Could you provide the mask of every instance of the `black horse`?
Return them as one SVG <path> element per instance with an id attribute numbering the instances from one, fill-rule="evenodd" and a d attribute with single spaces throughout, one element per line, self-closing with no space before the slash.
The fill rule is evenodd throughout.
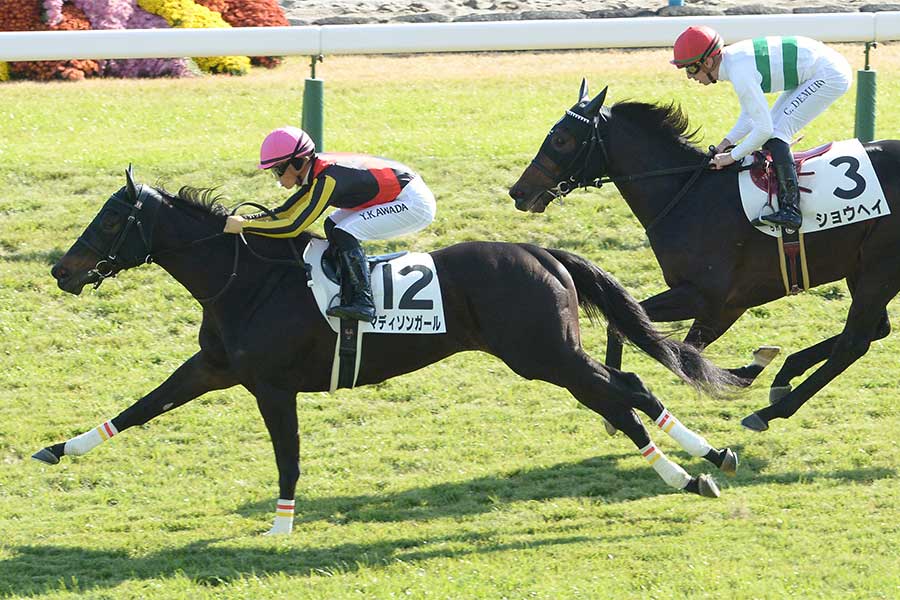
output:
<path id="1" fill-rule="evenodd" d="M 741 207 L 736 169 L 705 173 L 708 156 L 691 143 L 687 119 L 678 107 L 629 102 L 603 107 L 607 89 L 591 99 L 583 80 L 578 102 L 551 129 L 537 154 L 509 192 L 519 210 L 541 213 L 552 200 L 578 187 L 596 186 L 612 180 L 645 230 L 669 289 L 641 302 L 652 321 L 694 320 L 684 342 L 701 349 L 719 338 L 747 309 L 785 296 L 785 287 L 774 257 L 775 241 L 750 225 Z M 900 141 L 888 140 L 864 144 L 893 214 L 805 236 L 811 286 L 845 278 L 853 299 L 843 332 L 789 356 L 771 384 L 770 405 L 746 417 L 741 423 L 752 430 L 765 431 L 771 418 L 788 418 L 818 391 L 868 351 L 871 342 L 889 335 L 890 329 L 886 305 L 900 290 L 900 175 Z M 614 335 L 609 337 L 607 363 L 615 368 L 621 367 L 621 346 Z M 789 382 L 824 360 L 823 364 L 794 390 Z M 764 365 L 758 364 L 736 371 L 751 381 Z"/>
<path id="2" fill-rule="evenodd" d="M 64 454 L 83 454 L 113 434 L 144 423 L 209 391 L 241 384 L 255 396 L 274 446 L 280 489 L 279 510 L 273 533 L 290 531 L 294 493 L 299 474 L 296 393 L 328 390 L 336 338 L 317 307 L 302 264 L 289 260 L 288 241 L 256 237 L 243 254 L 241 238 L 221 233 L 227 213 L 208 190 L 182 188 L 177 195 L 133 182 L 129 168 L 126 186 L 113 194 L 74 245 L 51 270 L 63 291 L 79 295 L 86 284 L 97 284 L 123 270 L 152 261 L 163 267 L 204 306 L 199 336 L 200 349 L 157 388 L 96 429 L 37 452 L 33 458 L 55 465 Z M 616 330 L 686 381 L 703 389 L 720 390 L 733 383 L 729 374 L 708 363 L 695 349 L 656 333 L 639 304 L 601 269 L 570 253 L 523 244 L 472 242 L 455 245 L 432 253 L 445 309 L 446 333 L 434 335 L 367 334 L 357 383 L 370 384 L 413 371 L 461 351 L 480 350 L 497 356 L 522 377 L 547 381 L 568 389 L 578 400 L 626 433 L 670 485 L 706 496 L 718 496 L 715 481 L 707 475 L 692 478 L 653 447 L 648 434 L 633 409 L 644 411 L 694 456 L 704 456 L 727 474 L 735 472 L 738 458 L 729 449 L 713 449 L 702 438 L 678 423 L 636 375 L 606 368 L 589 357 L 581 348 L 578 309 L 580 304 L 592 318 L 604 315 Z M 304 232 L 295 241 L 305 247 L 313 236 Z"/>

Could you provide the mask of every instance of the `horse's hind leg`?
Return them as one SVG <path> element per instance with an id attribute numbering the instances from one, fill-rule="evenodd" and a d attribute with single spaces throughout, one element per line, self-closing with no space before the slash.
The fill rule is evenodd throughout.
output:
<path id="1" fill-rule="evenodd" d="M 735 476 L 738 465 L 738 455 L 729 448 L 719 449 L 710 445 L 704 437 L 688 428 L 663 405 L 644 385 L 636 374 L 615 371 L 610 374 L 613 383 L 632 392 L 625 397 L 628 405 L 647 414 L 661 430 L 674 440 L 693 457 L 701 457 L 712 463 L 728 476 Z"/>
<path id="2" fill-rule="evenodd" d="M 769 398 L 770 404 L 775 404 L 793 390 L 789 381 L 799 376 L 815 365 L 825 360 L 830 356 L 839 337 L 835 335 L 812 346 L 789 355 L 771 384 Z M 887 310 L 884 309 L 881 321 L 872 341 L 882 339 L 890 335 L 891 327 Z"/>
<path id="3" fill-rule="evenodd" d="M 130 427 L 143 424 L 163 413 L 178 407 L 207 392 L 230 387 L 236 384 L 237 380 L 228 370 L 217 367 L 209 362 L 201 351 L 186 361 L 161 385 L 126 409 L 114 418 L 103 423 L 99 426 L 62 443 L 47 447 L 35 453 L 32 458 L 48 464 L 57 464 L 63 455 L 81 455 L 85 454 L 106 440 Z"/>
<path id="4" fill-rule="evenodd" d="M 810 398 L 867 352 L 876 336 L 887 331 L 884 319 L 887 304 L 900 290 L 900 272 L 887 272 L 882 271 L 869 271 L 866 279 L 860 282 L 853 299 L 844 329 L 835 341 L 832 351 L 824 363 L 798 386 L 779 401 L 749 415 L 741 421 L 743 426 L 756 431 L 768 430 L 768 422 L 775 418 L 789 418 Z M 898 268 L 895 262 L 883 261 L 879 264 Z"/>
<path id="5" fill-rule="evenodd" d="M 647 461 L 668 485 L 708 497 L 719 497 L 719 491 L 715 481 L 707 475 L 692 477 L 681 467 L 666 456 L 652 441 L 646 429 L 631 407 L 639 403 L 643 405 L 658 405 L 657 418 L 665 412 L 660 403 L 649 393 L 636 375 L 607 369 L 589 357 L 582 351 L 578 349 L 569 365 L 560 365 L 555 377 L 544 379 L 567 388 L 581 403 L 599 414 L 614 427 L 624 432 L 635 445 Z M 703 456 L 727 472 L 733 473 L 737 465 L 736 457 L 726 459 L 726 452 L 712 449 L 705 440 L 681 425 L 676 429 L 673 421 L 667 432 L 694 455 Z M 637 402 L 633 400 L 636 395 L 647 395 L 647 400 Z"/>
<path id="6" fill-rule="evenodd" d="M 652 440 L 635 412 L 631 409 L 621 405 L 613 404 L 604 408 L 602 414 L 613 426 L 622 431 L 630 438 L 644 458 L 657 473 L 669 486 L 703 496 L 716 498 L 721 495 L 718 486 L 712 477 L 706 474 L 695 477 L 690 475 L 679 465 L 667 457 Z"/>
<path id="7" fill-rule="evenodd" d="M 724 334 L 737 320 L 746 311 L 742 307 L 733 309 L 723 309 L 712 315 L 705 315 L 697 317 L 686 335 L 684 342 L 697 348 L 702 349 L 711 344 Z M 780 352 L 780 348 L 776 346 L 761 346 L 754 351 L 750 363 L 741 367 L 726 369 L 731 373 L 742 380 L 741 387 L 747 387 L 752 383 Z"/>

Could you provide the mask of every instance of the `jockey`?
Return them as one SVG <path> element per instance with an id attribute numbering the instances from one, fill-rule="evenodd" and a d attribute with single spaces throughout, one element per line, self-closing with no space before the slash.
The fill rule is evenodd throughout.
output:
<path id="1" fill-rule="evenodd" d="M 761 147 L 770 151 L 778 185 L 779 211 L 759 218 L 766 224 L 798 230 L 802 222 L 799 206 L 798 180 L 790 147 L 794 135 L 849 89 L 851 82 L 851 70 L 845 58 L 816 40 L 797 36 L 755 38 L 724 46 L 721 36 L 708 26 L 688 27 L 675 41 L 673 64 L 686 71 L 687 77 L 703 85 L 715 84 L 719 80 L 730 81 L 738 96 L 741 112 L 736 124 L 716 147 L 711 166 L 718 170 L 736 162 Z M 770 110 L 764 93 L 783 91 Z"/>
<path id="2" fill-rule="evenodd" d="M 314 143 L 307 133 L 296 127 L 287 126 L 273 130 L 262 142 L 258 168 L 270 170 L 283 188 L 299 188 L 283 205 L 273 211 L 274 218 L 262 212 L 244 216 L 234 215 L 227 217 L 224 231 L 228 233 L 246 232 L 276 238 L 295 237 L 310 226 L 329 205 L 336 208 L 326 219 L 324 227 L 329 243 L 336 249 L 342 284 L 342 304 L 327 309 L 327 315 L 369 322 L 376 316 L 366 256 L 358 240 L 386 239 L 421 230 L 433 221 L 436 209 L 434 196 L 419 175 L 400 163 L 361 154 L 316 154 Z"/>

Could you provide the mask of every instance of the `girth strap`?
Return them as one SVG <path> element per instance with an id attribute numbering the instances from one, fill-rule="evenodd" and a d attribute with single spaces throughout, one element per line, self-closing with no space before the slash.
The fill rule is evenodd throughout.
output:
<path id="1" fill-rule="evenodd" d="M 339 333 L 336 344 L 329 392 L 333 392 L 340 388 L 351 388 L 355 387 L 361 360 L 361 349 L 362 337 L 359 333 L 359 321 L 351 319 L 341 319 Z"/>

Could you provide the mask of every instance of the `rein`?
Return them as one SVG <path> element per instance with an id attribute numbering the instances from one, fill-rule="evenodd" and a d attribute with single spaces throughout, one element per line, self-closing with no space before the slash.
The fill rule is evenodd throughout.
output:
<path id="1" fill-rule="evenodd" d="M 237 279 L 241 242 L 241 240 L 251 254 L 264 262 L 295 266 L 302 265 L 302 259 L 292 239 L 287 240 L 294 256 L 294 260 L 276 259 L 263 256 L 254 251 L 242 233 L 234 236 L 235 244 L 232 271 L 227 281 L 221 290 L 213 296 L 205 298 L 194 298 L 203 305 L 212 304 L 225 295 L 233 283 Z M 211 239 L 226 235 L 224 231 L 192 242 L 180 248 L 161 251 L 158 255 L 168 252 L 179 253 L 194 246 Z M 230 214 L 235 215 L 238 209 L 244 206 L 251 206 L 260 210 L 270 216 L 274 216 L 274 212 L 264 206 L 249 201 L 238 204 L 231 210 Z M 149 255 L 147 262 L 151 262 Z"/>

